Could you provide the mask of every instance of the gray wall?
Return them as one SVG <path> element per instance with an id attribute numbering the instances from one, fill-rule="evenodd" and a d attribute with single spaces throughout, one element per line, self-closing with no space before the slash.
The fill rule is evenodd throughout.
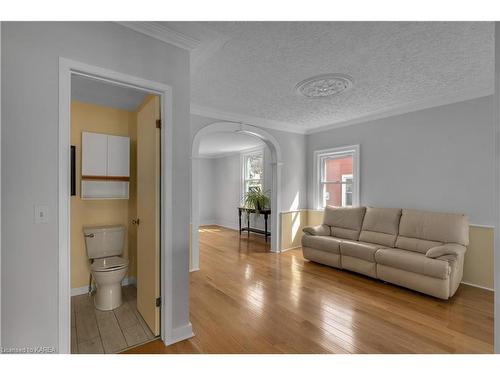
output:
<path id="1" fill-rule="evenodd" d="M 209 225 L 214 224 L 215 216 L 215 209 L 216 203 L 214 198 L 216 190 L 215 189 L 215 159 L 208 158 L 206 159 L 200 159 L 199 180 L 202 184 L 202 185 L 198 192 L 199 194 L 199 221 L 200 225 Z"/>
<path id="2" fill-rule="evenodd" d="M 494 198 L 494 135 L 494 101 L 492 95 L 464 102 L 423 110 L 402 115 L 312 134 L 307 137 L 308 197 L 309 206 L 313 208 L 313 183 L 314 151 L 353 144 L 360 144 L 360 167 L 361 171 L 360 188 L 360 204 L 387 207 L 405 207 L 447 212 L 462 212 L 469 215 L 472 224 L 495 225 Z"/>
<path id="3" fill-rule="evenodd" d="M 495 224 L 497 229 L 495 233 L 494 280 L 495 285 L 494 290 L 500 291 L 500 235 L 499 231 L 500 225 L 500 166 L 500 22 L 495 22 L 495 91 L 494 100 L 495 122 L 495 141 L 496 145 L 495 162 L 495 198 L 494 202 L 495 218 Z M 495 293 L 495 300 L 494 333 L 495 353 L 500 353 L 500 292 Z"/>
<path id="4" fill-rule="evenodd" d="M 174 300 L 173 328 L 185 326 L 189 320 L 188 238 L 189 218 L 189 153 L 190 147 L 189 124 L 189 56 L 187 52 L 115 24 L 78 22 L 72 23 L 35 22 L 31 23 L 2 23 L 2 55 L 2 159 L 2 217 L 9 220 L 2 220 L 2 343 L 3 347 L 48 346 L 57 347 L 58 343 L 58 72 L 58 60 L 61 56 L 173 86 L 174 123 L 173 164 L 173 187 L 175 219 L 173 223 L 173 294 Z M 49 209 L 49 224 L 33 224 L 33 204 L 47 204 Z"/>
<path id="5" fill-rule="evenodd" d="M 241 156 L 239 153 L 224 156 L 202 159 L 201 160 L 199 175 L 200 186 L 199 191 L 199 219 L 200 225 L 219 225 L 230 228 L 238 229 L 238 215 L 237 208 L 240 204 L 242 197 L 241 186 Z M 268 195 L 272 196 L 271 192 L 272 186 L 272 175 L 271 156 L 268 148 L 264 146 L 264 191 L 268 191 Z M 264 220 L 262 215 L 251 215 L 251 225 L 257 228 L 264 229 Z M 269 217 L 268 224 L 268 229 L 271 230 L 271 220 Z M 241 219 L 246 220 L 246 215 Z"/>
<path id="6" fill-rule="evenodd" d="M 304 208 L 307 208 L 306 160 L 306 136 L 301 134 L 291 133 L 270 129 L 264 129 L 269 133 L 276 138 L 281 148 L 283 165 L 282 166 L 281 193 L 281 210 L 286 211 Z M 193 138 L 197 131 L 210 124 L 221 120 L 201 116 L 191 115 L 191 137 Z"/>

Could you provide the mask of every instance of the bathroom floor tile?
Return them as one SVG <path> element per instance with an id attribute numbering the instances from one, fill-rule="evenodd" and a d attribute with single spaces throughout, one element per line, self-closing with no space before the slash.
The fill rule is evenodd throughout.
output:
<path id="1" fill-rule="evenodd" d="M 103 311 L 97 311 L 96 314 L 97 322 L 103 346 L 105 353 L 115 353 L 121 351 L 127 347 L 127 343 L 113 311 L 101 312 Z"/>
<path id="2" fill-rule="evenodd" d="M 123 303 L 121 306 L 114 310 L 114 312 L 119 322 L 119 323 L 122 328 L 126 328 L 139 324 L 139 323 L 136 316 L 128 303 Z"/>
<path id="3" fill-rule="evenodd" d="M 136 287 L 128 285 L 122 288 L 123 298 L 123 304 L 115 310 L 109 311 L 101 311 L 94 308 L 93 296 L 84 295 L 74 296 L 71 299 L 71 316 L 72 320 L 71 341 L 71 353 L 116 353 L 138 344 L 144 343 L 154 338 L 149 328 L 142 318 L 136 307 Z"/>
<path id="4" fill-rule="evenodd" d="M 97 337 L 99 337 L 99 332 L 96 319 L 94 310 L 87 309 L 76 313 L 76 322 L 77 342 L 88 341 Z"/>
<path id="5" fill-rule="evenodd" d="M 97 337 L 93 339 L 88 341 L 80 342 L 78 345 L 78 354 L 100 354 L 104 353 L 103 347 L 102 344 L 100 337 Z"/>
<path id="6" fill-rule="evenodd" d="M 137 324 L 126 328 L 123 331 L 128 346 L 133 346 L 139 344 L 148 340 L 148 338 L 142 327 L 138 322 Z"/>

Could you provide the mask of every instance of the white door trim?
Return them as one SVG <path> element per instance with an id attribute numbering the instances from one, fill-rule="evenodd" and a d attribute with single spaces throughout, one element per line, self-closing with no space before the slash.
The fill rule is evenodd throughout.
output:
<path id="1" fill-rule="evenodd" d="M 274 232 L 271 238 L 271 251 L 276 252 L 280 252 L 281 246 L 280 206 L 281 184 L 281 176 L 282 156 L 280 146 L 275 137 L 263 129 L 255 126 L 240 123 L 223 121 L 210 124 L 199 130 L 194 136 L 192 144 L 192 156 L 191 209 L 191 258 L 190 271 L 195 271 L 199 269 L 199 236 L 198 232 L 199 222 L 199 197 L 198 193 L 199 185 L 199 161 L 201 158 L 199 154 L 200 141 L 208 134 L 216 132 L 239 132 L 254 136 L 262 140 L 269 148 L 271 152 L 272 164 L 271 230 Z"/>
<path id="2" fill-rule="evenodd" d="M 161 99 L 161 116 L 162 120 L 161 137 L 161 161 L 162 165 L 161 182 L 161 266 L 161 292 L 162 296 L 161 325 L 161 338 L 166 343 L 176 342 L 172 321 L 173 305 L 172 279 L 173 275 L 172 264 L 173 251 L 172 238 L 172 171 L 173 167 L 172 158 L 173 111 L 172 96 L 172 87 L 158 82 L 151 81 L 60 57 L 59 62 L 59 137 L 58 166 L 59 170 L 58 193 L 59 270 L 58 305 L 58 353 L 70 353 L 70 337 L 71 331 L 70 308 L 70 295 L 71 291 L 70 278 L 70 211 L 69 206 L 70 192 L 69 188 L 70 178 L 69 168 L 70 164 L 70 122 L 71 76 L 75 74 L 88 76 L 122 86 L 132 87 L 148 92 L 159 95 Z"/>
<path id="3" fill-rule="evenodd" d="M 0 347 L 2 347 L 2 315 L 1 310 L 2 312 L 1 303 L 2 298 L 1 275 L 1 257 L 2 259 L 1 233 L 2 229 L 1 211 L 2 201 L 1 203 L 2 198 L 1 193 L 1 169 L 2 171 L 1 164 L 1 135 L 2 131 L 1 116 L 2 111 L 1 110 L 1 82 L 1 34 L 2 22 L 0 22 Z"/>

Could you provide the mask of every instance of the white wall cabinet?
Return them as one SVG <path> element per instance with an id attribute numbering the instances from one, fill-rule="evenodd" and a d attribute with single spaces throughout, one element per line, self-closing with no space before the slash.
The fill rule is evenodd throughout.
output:
<path id="1" fill-rule="evenodd" d="M 81 199 L 128 199 L 129 193 L 130 159 L 130 137 L 116 136 L 97 133 L 82 132 L 82 157 L 81 155 L 82 164 Z"/>
<path id="2" fill-rule="evenodd" d="M 103 134 L 84 132 L 82 134 L 82 176 L 107 176 L 108 142 L 108 135 Z"/>
<path id="3" fill-rule="evenodd" d="M 129 137 L 117 136 L 108 136 L 107 142 L 107 176 L 124 176 L 129 177 L 130 173 L 130 141 Z"/>

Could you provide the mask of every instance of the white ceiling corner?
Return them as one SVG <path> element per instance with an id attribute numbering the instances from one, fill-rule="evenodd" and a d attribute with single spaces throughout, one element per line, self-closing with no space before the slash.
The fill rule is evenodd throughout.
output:
<path id="1" fill-rule="evenodd" d="M 201 45 L 200 40 L 179 32 L 159 22 L 125 21 L 117 22 L 117 23 L 141 33 L 175 46 L 190 51 L 195 49 Z"/>
<path id="2" fill-rule="evenodd" d="M 367 115 L 359 117 L 343 122 L 339 122 L 307 130 L 304 134 L 311 134 L 321 132 L 327 130 L 338 128 L 381 119 L 405 114 L 417 111 L 446 105 L 488 96 L 494 94 L 494 89 L 480 89 L 478 90 L 472 90 L 436 98 L 424 99 L 404 105 L 399 105 L 389 108 L 382 108 L 381 110 L 366 114 Z"/>
<path id="3" fill-rule="evenodd" d="M 289 123 L 251 116 L 239 113 L 234 113 L 220 110 L 191 103 L 190 106 L 190 112 L 191 114 L 220 120 L 233 122 L 244 123 L 248 125 L 260 126 L 266 128 L 285 131 L 294 133 L 303 134 L 305 133 L 304 129 L 299 127 L 292 123 Z"/>

